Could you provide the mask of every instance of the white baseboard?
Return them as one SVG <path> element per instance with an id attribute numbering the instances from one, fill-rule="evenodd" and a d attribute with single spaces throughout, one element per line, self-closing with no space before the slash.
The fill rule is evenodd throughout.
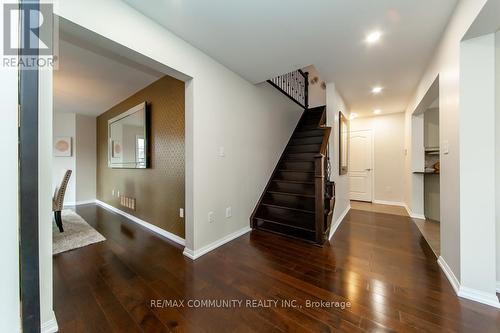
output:
<path id="1" fill-rule="evenodd" d="M 92 204 L 96 203 L 97 200 L 96 199 L 92 199 L 90 200 L 86 200 L 74 202 L 66 202 L 64 203 L 64 207 L 69 207 L 83 205 L 88 204 Z"/>
<path id="2" fill-rule="evenodd" d="M 145 221 L 140 219 L 137 217 L 123 211 L 117 208 L 99 200 L 95 200 L 95 203 L 104 208 L 108 210 L 116 213 L 121 215 L 138 224 L 166 238 L 180 245 L 185 246 L 185 240 L 182 238 L 176 235 L 158 227 Z"/>
<path id="3" fill-rule="evenodd" d="M 459 290 L 458 296 L 474 301 L 491 306 L 496 308 L 500 308 L 500 303 L 495 293 L 488 293 L 478 290 L 472 289 L 467 287 L 461 286 Z"/>
<path id="4" fill-rule="evenodd" d="M 227 243 L 251 231 L 251 227 L 247 226 L 239 230 L 221 238 L 220 239 L 205 246 L 197 250 L 188 249 L 187 247 L 184 249 L 183 254 L 190 259 L 195 260 L 200 257 Z"/>
<path id="5" fill-rule="evenodd" d="M 458 280 L 453 272 L 446 262 L 443 257 L 439 256 L 438 261 L 437 259 L 438 264 L 441 268 L 444 273 L 452 286 L 456 294 L 457 293 L 458 294 L 460 288 L 460 284 Z"/>
<path id="6" fill-rule="evenodd" d="M 412 212 L 410 208 L 405 204 L 403 204 L 403 205 L 407 212 L 410 217 L 418 219 L 422 219 L 424 220 L 426 219 L 425 215 L 421 214 L 417 214 Z"/>
<path id="7" fill-rule="evenodd" d="M 406 209 L 406 204 L 402 202 L 390 201 L 380 200 L 374 199 L 372 202 L 375 204 L 387 205 L 398 206 L 405 207 Z"/>
<path id="8" fill-rule="evenodd" d="M 349 204 L 336 221 L 335 220 L 330 228 L 330 232 L 329 235 L 328 240 L 332 240 L 331 239 L 336 231 L 340 225 L 351 208 L 350 204 Z"/>
<path id="9" fill-rule="evenodd" d="M 498 308 L 500 308 L 500 303 L 495 293 L 488 293 L 478 290 L 462 286 L 451 269 L 443 258 L 440 256 L 438 259 L 438 263 L 441 268 L 452 286 L 456 294 L 460 297 Z M 499 285 L 497 281 L 497 291 Z"/>
<path id="10" fill-rule="evenodd" d="M 55 315 L 55 314 L 52 310 L 52 318 L 49 320 L 41 324 L 41 333 L 56 333 L 58 330 L 58 326 L 57 321 Z"/>

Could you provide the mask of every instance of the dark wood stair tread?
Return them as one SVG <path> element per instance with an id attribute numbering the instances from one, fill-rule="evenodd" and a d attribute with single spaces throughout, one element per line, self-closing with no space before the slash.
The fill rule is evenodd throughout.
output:
<path id="1" fill-rule="evenodd" d="M 306 173 L 313 174 L 316 172 L 312 171 L 299 170 L 293 169 L 279 169 L 278 172 L 289 172 L 302 173 Z"/>
<path id="2" fill-rule="evenodd" d="M 315 195 L 313 194 L 294 193 L 290 192 L 285 192 L 269 190 L 267 193 L 283 195 L 293 196 L 297 196 L 311 198 L 315 198 Z"/>
<path id="3" fill-rule="evenodd" d="M 295 184 L 308 184 L 313 185 L 316 183 L 313 181 L 298 181 L 294 180 L 278 179 L 274 179 L 271 181 L 276 182 L 292 183 Z"/>
<path id="4" fill-rule="evenodd" d="M 314 211 L 298 208 L 288 206 L 280 205 L 272 203 L 263 202 L 262 204 L 263 206 L 277 208 L 291 210 L 305 213 L 309 214 L 313 214 L 315 213 Z"/>
<path id="5" fill-rule="evenodd" d="M 279 225 L 296 229 L 308 232 L 315 232 L 315 230 L 302 226 L 301 226 L 294 224 L 288 220 L 281 219 L 277 217 L 261 216 L 256 216 L 255 219 L 260 220 Z"/>

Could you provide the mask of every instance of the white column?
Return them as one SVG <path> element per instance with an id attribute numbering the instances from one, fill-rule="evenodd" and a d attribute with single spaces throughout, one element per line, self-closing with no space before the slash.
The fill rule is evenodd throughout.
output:
<path id="1" fill-rule="evenodd" d="M 496 293 L 496 247 L 495 206 L 495 55 L 495 42 L 494 33 L 462 42 L 460 53 L 460 108 L 459 113 L 460 157 L 460 267 L 461 271 L 459 296 L 479 301 L 493 306 L 500 307 Z"/>

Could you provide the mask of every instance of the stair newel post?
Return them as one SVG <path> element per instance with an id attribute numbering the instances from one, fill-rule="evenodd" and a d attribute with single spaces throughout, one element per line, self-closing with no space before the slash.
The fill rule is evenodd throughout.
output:
<path id="1" fill-rule="evenodd" d="M 309 82 L 308 77 L 309 73 L 307 72 L 304 73 L 305 83 L 304 93 L 305 105 L 305 109 L 307 109 L 309 108 L 308 101 L 308 92 Z"/>
<path id="2" fill-rule="evenodd" d="M 325 155 L 320 154 L 315 157 L 315 220 L 316 242 L 319 244 L 323 244 L 324 239 L 324 228 L 325 224 L 324 220 L 325 204 L 325 169 L 324 164 Z"/>

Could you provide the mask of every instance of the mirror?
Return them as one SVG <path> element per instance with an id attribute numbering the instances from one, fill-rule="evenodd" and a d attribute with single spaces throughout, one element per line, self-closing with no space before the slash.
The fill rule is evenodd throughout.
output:
<path id="1" fill-rule="evenodd" d="M 341 111 L 339 111 L 339 174 L 344 175 L 348 173 L 348 165 L 349 131 L 349 125 L 348 121 Z"/>
<path id="2" fill-rule="evenodd" d="M 113 168 L 123 168 L 140 169 L 149 167 L 149 152 L 148 145 L 149 141 L 148 134 L 149 132 L 148 115 L 146 107 L 146 102 L 144 102 L 109 120 L 108 121 L 108 167 Z"/>

